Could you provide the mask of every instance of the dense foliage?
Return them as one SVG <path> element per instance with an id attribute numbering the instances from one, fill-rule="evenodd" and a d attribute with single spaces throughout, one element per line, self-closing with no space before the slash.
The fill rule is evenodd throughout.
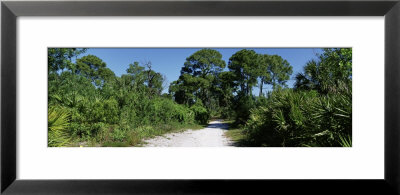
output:
<path id="1" fill-rule="evenodd" d="M 243 130 L 242 132 L 245 146 L 351 146 L 352 134 L 352 50 L 348 48 L 339 48 L 325 49 L 312 60 L 305 64 L 303 72 L 296 74 L 294 88 L 288 88 L 287 83 L 293 72 L 292 67 L 287 60 L 277 55 L 259 54 L 253 50 L 243 49 L 232 55 L 227 63 L 222 58 L 221 53 L 213 49 L 201 49 L 187 57 L 181 69 L 179 78 L 168 86 L 168 94 L 162 92 L 167 85 L 165 76 L 153 70 L 150 60 L 141 64 L 137 62 L 127 65 L 126 73 L 117 77 L 103 60 L 93 55 L 83 56 L 87 49 L 67 48 L 49 48 L 48 53 L 49 77 L 48 142 L 49 146 L 77 146 L 81 145 L 100 146 L 124 146 L 140 144 L 143 139 L 175 130 L 207 124 L 211 118 L 233 119 L 233 125 Z M 258 97 L 253 92 L 254 88 L 258 89 Z"/>
<path id="2" fill-rule="evenodd" d="M 272 91 L 265 99 L 261 98 L 259 106 L 252 109 L 250 119 L 247 121 L 245 129 L 247 143 L 254 146 L 340 146 L 347 147 L 351 146 L 352 134 L 352 93 L 351 82 L 352 78 L 351 67 L 352 62 L 351 49 L 325 49 L 323 53 L 319 55 L 317 61 L 313 60 L 307 63 L 304 68 L 304 72 L 296 75 L 295 89 L 280 89 Z"/>
<path id="3" fill-rule="evenodd" d="M 70 60 L 86 50 L 74 49 L 49 49 L 49 85 L 48 89 L 49 113 L 48 117 L 49 135 L 49 146 L 89 145 L 100 146 L 115 146 L 136 145 L 144 138 L 162 134 L 172 130 L 192 126 L 198 123 L 205 123 L 204 109 L 200 104 L 193 108 L 178 104 L 171 99 L 161 95 L 164 79 L 163 75 L 152 70 L 150 61 L 143 66 L 136 62 L 128 66 L 127 73 L 117 77 L 111 70 L 106 67 L 106 63 L 96 56 L 90 55 L 77 58 L 75 63 Z"/>
<path id="4" fill-rule="evenodd" d="M 293 91 L 292 89 L 276 90 L 270 94 L 263 105 L 252 110 L 250 119 L 247 123 L 246 128 L 248 135 L 249 142 L 257 146 L 341 146 L 341 137 L 348 138 L 351 134 L 351 120 L 352 116 L 351 103 L 351 94 L 347 92 L 342 94 L 335 94 L 323 95 L 319 94 L 315 91 Z"/>

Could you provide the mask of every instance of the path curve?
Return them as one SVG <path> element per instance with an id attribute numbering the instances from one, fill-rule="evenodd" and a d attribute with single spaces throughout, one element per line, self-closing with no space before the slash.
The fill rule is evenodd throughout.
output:
<path id="1" fill-rule="evenodd" d="M 146 144 L 143 146 L 150 147 L 213 147 L 232 146 L 232 142 L 225 136 L 225 131 L 227 131 L 228 125 L 222 122 L 222 120 L 218 120 L 216 121 L 211 121 L 207 128 L 196 130 L 187 130 L 183 132 L 166 134 L 162 136 L 158 136 L 151 139 L 145 140 Z"/>

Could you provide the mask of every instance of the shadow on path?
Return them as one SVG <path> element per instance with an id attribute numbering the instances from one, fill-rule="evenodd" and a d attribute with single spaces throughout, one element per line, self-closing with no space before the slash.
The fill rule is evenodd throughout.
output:
<path id="1" fill-rule="evenodd" d="M 224 123 L 221 121 L 213 121 L 206 127 L 209 128 L 216 128 L 221 129 L 228 130 L 228 124 Z"/>

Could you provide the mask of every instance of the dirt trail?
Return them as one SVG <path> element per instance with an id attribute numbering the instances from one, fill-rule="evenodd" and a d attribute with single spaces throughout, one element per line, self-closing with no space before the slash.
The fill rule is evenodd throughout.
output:
<path id="1" fill-rule="evenodd" d="M 228 125 L 223 123 L 224 122 L 217 120 L 219 121 L 214 121 L 210 122 L 208 127 L 203 129 L 195 130 L 187 130 L 183 132 L 177 133 L 170 133 L 162 136 L 158 136 L 152 139 L 146 140 L 144 141 L 148 144 L 143 145 L 149 147 L 209 147 L 228 146 L 232 146 L 231 141 L 223 134 L 227 131 Z"/>

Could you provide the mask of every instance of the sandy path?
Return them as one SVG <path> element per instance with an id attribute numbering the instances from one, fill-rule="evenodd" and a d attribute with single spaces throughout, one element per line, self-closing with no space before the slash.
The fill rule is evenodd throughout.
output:
<path id="1" fill-rule="evenodd" d="M 196 130 L 188 130 L 183 132 L 177 133 L 172 133 L 161 136 L 158 136 L 152 139 L 146 140 L 144 141 L 148 144 L 143 145 L 149 147 L 210 147 L 227 146 L 231 146 L 231 142 L 224 134 L 228 126 L 220 121 L 212 121 L 207 128 Z"/>

